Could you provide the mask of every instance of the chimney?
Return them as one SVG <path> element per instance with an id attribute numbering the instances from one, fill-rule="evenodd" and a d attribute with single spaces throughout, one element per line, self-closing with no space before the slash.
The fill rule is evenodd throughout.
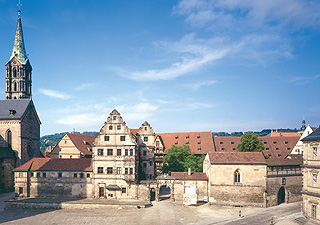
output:
<path id="1" fill-rule="evenodd" d="M 188 176 L 191 176 L 191 168 L 188 168 Z"/>

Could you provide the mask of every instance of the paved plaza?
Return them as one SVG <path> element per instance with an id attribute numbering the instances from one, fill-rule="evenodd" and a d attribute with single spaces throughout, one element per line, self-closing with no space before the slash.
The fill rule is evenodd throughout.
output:
<path id="1" fill-rule="evenodd" d="M 157 202 L 152 202 L 154 206 L 147 208 L 132 208 L 118 209 L 114 208 L 106 209 L 84 209 L 72 210 L 68 209 L 52 210 L 34 210 L 26 209 L 4 210 L 4 201 L 13 197 L 13 193 L 8 193 L 4 194 L 0 194 L 0 223 L 3 224 L 90 224 L 146 224 L 197 224 L 205 225 L 210 224 L 237 224 L 241 225 L 250 224 L 269 225 L 271 221 L 272 216 L 275 223 L 281 225 L 295 224 L 294 219 L 301 216 L 300 207 L 300 202 L 287 204 L 282 204 L 278 206 L 269 208 L 237 207 L 207 205 L 189 206 L 185 206 L 179 203 L 172 203 L 168 200 Z M 241 210 L 241 217 L 239 217 L 239 210 Z"/>

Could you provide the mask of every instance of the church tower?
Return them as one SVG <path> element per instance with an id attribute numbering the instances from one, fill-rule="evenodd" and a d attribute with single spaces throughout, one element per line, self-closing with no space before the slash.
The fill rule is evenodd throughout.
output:
<path id="1" fill-rule="evenodd" d="M 20 16 L 21 12 L 19 8 L 18 15 L 18 19 L 15 37 L 12 53 L 8 62 L 6 65 L 6 99 L 31 99 L 32 94 L 31 89 L 32 85 L 32 81 L 31 76 L 32 68 L 26 53 L 23 36 L 22 25 Z"/>

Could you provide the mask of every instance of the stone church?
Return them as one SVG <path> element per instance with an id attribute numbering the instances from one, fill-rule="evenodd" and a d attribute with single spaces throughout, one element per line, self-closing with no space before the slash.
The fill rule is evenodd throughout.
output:
<path id="1" fill-rule="evenodd" d="M 19 8 L 18 15 L 18 19 L 14 43 L 13 49 L 9 60 L 6 65 L 6 73 L 5 77 L 6 81 L 6 100 L 0 100 L 0 190 L 5 191 L 13 188 L 13 176 L 12 169 L 25 163 L 34 157 L 41 157 L 40 150 L 40 121 L 32 99 L 32 68 L 28 56 L 26 52 L 24 43 L 21 19 L 21 12 Z"/>

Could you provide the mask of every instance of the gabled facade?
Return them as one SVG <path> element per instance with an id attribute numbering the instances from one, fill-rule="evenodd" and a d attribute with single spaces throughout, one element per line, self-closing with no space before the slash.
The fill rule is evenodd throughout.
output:
<path id="1" fill-rule="evenodd" d="M 306 137 L 312 133 L 316 128 L 315 127 L 311 127 L 308 123 L 308 125 L 306 128 L 304 124 L 303 126 L 301 127 L 305 129 L 302 131 L 301 132 L 301 136 L 295 147 L 293 149 L 291 153 L 292 154 L 299 154 L 303 155 L 303 144 L 302 139 Z"/>
<path id="2" fill-rule="evenodd" d="M 115 108 L 110 114 L 95 140 L 93 146 L 93 182 L 95 197 L 123 198 L 127 198 L 128 194 L 129 186 L 137 181 L 138 177 L 139 155 L 139 149 L 136 141 L 136 137 L 132 134 L 130 130 L 126 125 L 118 111 Z"/>
<path id="3" fill-rule="evenodd" d="M 303 207 L 305 216 L 315 220 L 319 223 L 320 221 L 320 178 L 319 180 L 320 174 L 320 127 L 319 127 L 309 135 L 303 139 L 302 138 L 304 152 L 303 156 L 304 162 L 303 167 L 303 188 L 302 192 L 303 202 Z"/>
<path id="4" fill-rule="evenodd" d="M 40 150 L 40 125 L 41 123 L 38 116 L 34 105 L 32 100 L 28 99 L 19 99 L 15 100 L 0 100 L 0 147 L 10 147 L 15 153 L 17 159 L 16 166 L 19 166 L 28 161 L 34 157 L 41 157 Z"/>
<path id="5" fill-rule="evenodd" d="M 49 156 L 51 158 L 91 158 L 92 156 L 92 145 L 94 141 L 96 136 L 94 135 L 75 134 L 73 133 L 66 133 L 59 141 L 50 153 Z"/>

